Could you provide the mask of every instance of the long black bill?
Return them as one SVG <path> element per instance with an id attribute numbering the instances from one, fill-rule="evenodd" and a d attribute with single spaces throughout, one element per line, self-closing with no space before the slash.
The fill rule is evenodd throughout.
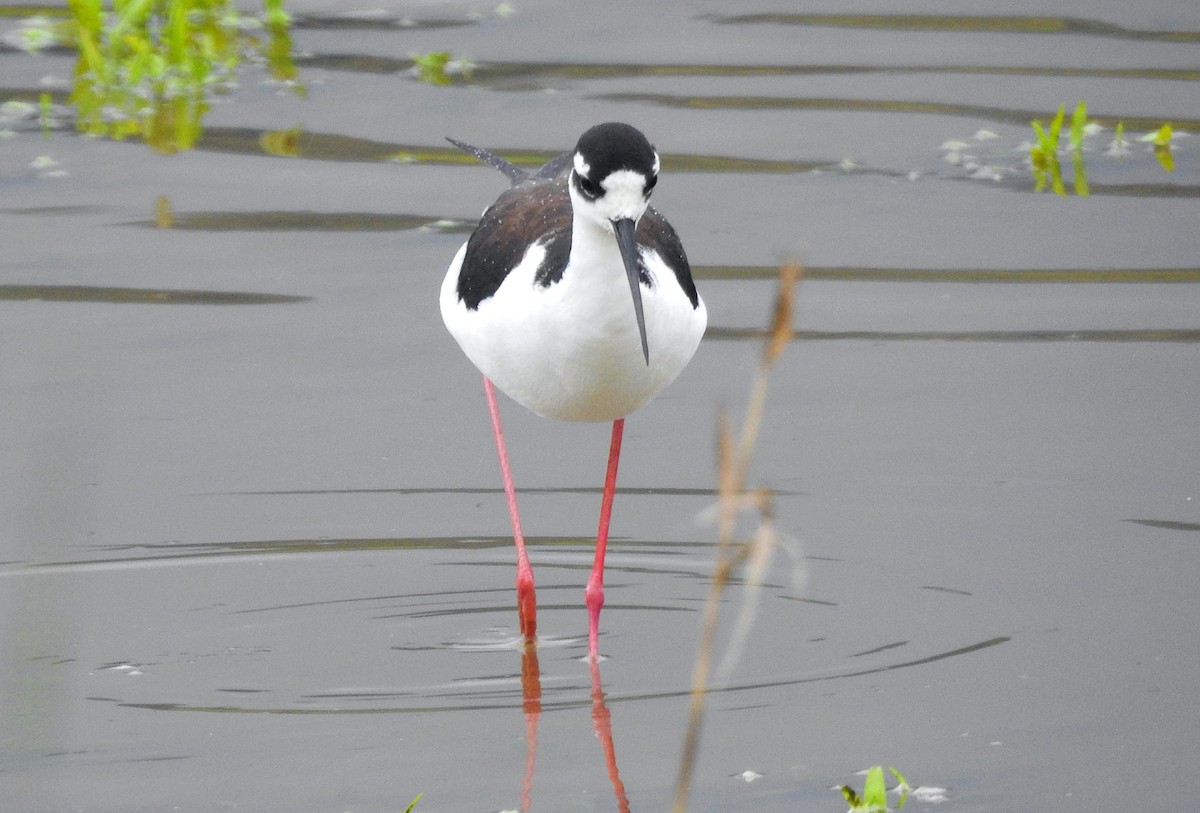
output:
<path id="1" fill-rule="evenodd" d="M 636 243 L 635 234 L 636 224 L 632 219 L 624 218 L 613 222 L 617 242 L 624 264 L 630 286 L 643 352 L 647 365 L 649 364 L 649 353 L 640 286 L 640 269 L 639 254 Z"/>

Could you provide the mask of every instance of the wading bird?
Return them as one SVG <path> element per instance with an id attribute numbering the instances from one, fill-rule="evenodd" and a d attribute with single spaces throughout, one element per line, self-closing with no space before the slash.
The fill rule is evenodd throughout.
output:
<path id="1" fill-rule="evenodd" d="M 655 149 L 638 129 L 623 123 L 605 123 L 585 131 L 574 148 L 531 174 L 487 151 L 448 138 L 452 144 L 504 173 L 513 184 L 484 214 L 477 228 L 455 255 L 440 290 L 440 309 L 447 328 L 483 376 L 517 550 L 517 591 L 520 629 L 528 642 L 536 637 L 534 581 L 524 542 L 494 387 L 538 415 L 569 421 L 613 422 L 593 568 L 584 593 L 589 615 L 589 656 L 597 659 L 605 555 L 625 416 L 651 400 L 679 375 L 694 354 L 707 325 L 706 309 L 696 290 L 684 249 L 673 227 L 647 203 L 658 179 L 660 161 Z"/>

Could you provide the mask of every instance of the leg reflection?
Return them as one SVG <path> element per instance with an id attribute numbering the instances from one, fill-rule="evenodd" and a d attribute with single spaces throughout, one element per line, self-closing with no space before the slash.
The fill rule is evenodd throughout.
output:
<path id="1" fill-rule="evenodd" d="M 530 810 L 537 749 L 537 732 L 542 709 L 540 669 L 536 643 L 527 640 L 522 649 L 522 693 L 527 749 L 525 767 L 521 788 L 520 800 L 522 813 Z M 615 794 L 618 813 L 629 813 L 630 809 L 624 786 L 619 775 L 612 732 L 611 713 L 608 708 L 602 686 L 598 661 L 593 659 L 589 661 L 591 682 L 592 720 L 594 732 L 602 747 L 607 773 Z"/>
<path id="2" fill-rule="evenodd" d="M 521 812 L 528 811 L 531 803 L 531 796 L 537 748 L 537 732 L 540 715 L 542 709 L 540 671 L 536 643 L 528 639 L 524 644 L 522 658 L 522 680 L 523 710 L 525 717 L 527 750 L 525 770 L 521 790 Z"/>
<path id="3" fill-rule="evenodd" d="M 589 658 L 592 687 L 592 717 L 594 731 L 601 744 L 604 754 L 608 775 L 613 787 L 619 813 L 629 813 L 629 806 L 624 787 L 619 775 L 612 732 L 611 713 L 607 706 L 601 682 L 598 659 Z"/>

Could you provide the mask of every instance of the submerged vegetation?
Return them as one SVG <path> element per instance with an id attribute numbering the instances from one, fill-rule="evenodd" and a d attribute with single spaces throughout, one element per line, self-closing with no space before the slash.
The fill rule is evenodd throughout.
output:
<path id="1" fill-rule="evenodd" d="M 202 132 L 202 122 L 214 95 L 233 88 L 241 63 L 248 59 L 266 66 L 272 78 L 302 93 L 291 54 L 290 19 L 281 0 L 264 0 L 260 15 L 240 14 L 231 0 L 113 0 L 110 11 L 98 0 L 69 0 L 69 19 L 52 22 L 43 17 L 27 22 L 21 33 L 30 51 L 56 44 L 74 47 L 78 53 L 70 101 L 76 108 L 76 128 L 90 135 L 121 139 L 137 135 L 159 152 L 171 153 L 192 148 Z"/>

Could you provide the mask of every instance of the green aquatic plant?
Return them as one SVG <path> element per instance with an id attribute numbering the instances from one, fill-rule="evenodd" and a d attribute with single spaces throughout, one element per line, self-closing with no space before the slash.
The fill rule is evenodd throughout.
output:
<path id="1" fill-rule="evenodd" d="M 1041 120 L 1030 121 L 1035 135 L 1035 140 L 1030 150 L 1031 158 L 1056 156 L 1065 113 L 1065 105 L 1060 105 L 1057 113 L 1047 126 Z"/>
<path id="2" fill-rule="evenodd" d="M 1030 122 L 1035 136 L 1029 148 L 1029 164 L 1035 180 L 1035 191 L 1041 191 L 1048 186 L 1058 195 L 1067 195 L 1059 157 L 1059 148 L 1065 117 L 1065 107 L 1060 106 L 1056 115 L 1047 123 L 1037 120 Z M 1084 157 L 1086 137 L 1103 129 L 1098 123 L 1088 123 L 1086 102 L 1080 101 L 1074 111 L 1067 136 L 1073 172 L 1072 188 L 1076 195 L 1087 197 L 1090 193 Z M 1174 168 L 1173 144 L 1177 134 L 1170 123 L 1165 123 L 1157 130 L 1141 136 L 1138 141 L 1151 145 L 1153 153 L 1165 171 L 1172 172 Z M 1129 142 L 1125 136 L 1123 122 L 1117 121 L 1113 138 L 1104 155 L 1121 158 L 1129 154 Z"/>
<path id="3" fill-rule="evenodd" d="M 1042 191 L 1048 184 L 1056 194 L 1063 196 L 1067 194 L 1059 158 L 1059 147 L 1065 116 L 1065 105 L 1060 105 L 1054 118 L 1045 126 L 1040 120 L 1030 121 L 1034 132 L 1034 140 L 1029 153 L 1030 164 L 1035 180 L 1035 191 Z M 1073 173 L 1073 189 L 1076 195 L 1087 197 L 1090 193 L 1083 154 L 1084 140 L 1088 132 L 1086 101 L 1080 101 L 1074 109 L 1068 134 Z"/>
<path id="4" fill-rule="evenodd" d="M 1166 147 L 1170 146 L 1173 136 L 1173 126 L 1169 123 L 1164 123 L 1160 129 L 1142 138 L 1157 147 Z"/>
<path id="5" fill-rule="evenodd" d="M 410 55 L 413 61 L 413 72 L 420 81 L 436 85 L 447 85 L 453 83 L 456 79 L 469 79 L 472 73 L 473 63 L 464 58 L 455 59 L 449 51 L 434 51 L 423 54 Z"/>
<path id="6" fill-rule="evenodd" d="M 1173 172 L 1174 166 L 1173 153 L 1171 149 L 1175 131 L 1170 123 L 1165 123 L 1156 131 L 1142 136 L 1139 140 L 1151 144 L 1156 158 L 1166 172 Z"/>
<path id="7" fill-rule="evenodd" d="M 403 813 L 412 813 L 416 806 L 418 801 L 424 796 L 422 792 L 415 797 Z"/>
<path id="8" fill-rule="evenodd" d="M 849 813 L 884 813 L 888 810 L 887 803 L 887 793 L 882 766 L 874 766 L 867 771 L 861 796 L 850 785 L 841 785 L 840 789 L 849 807 Z M 902 808 L 907 800 L 910 787 L 904 777 L 893 767 L 888 768 L 899 783 L 897 789 L 900 793 L 897 809 Z"/>
<path id="9" fill-rule="evenodd" d="M 1042 191 L 1049 184 L 1055 193 L 1061 195 L 1066 195 L 1058 155 L 1058 150 L 1065 111 L 1065 107 L 1061 104 L 1054 118 L 1047 124 L 1037 120 L 1030 121 L 1034 132 L 1034 140 L 1029 153 L 1030 162 L 1035 180 L 1035 191 Z"/>
<path id="10" fill-rule="evenodd" d="M 452 58 L 450 52 L 436 51 L 423 54 L 419 54 L 412 57 L 416 74 L 420 80 L 431 84 L 440 85 L 449 84 L 451 80 L 446 71 L 447 66 Z"/>
<path id="11" fill-rule="evenodd" d="M 1081 151 L 1083 148 L 1083 144 L 1087 122 L 1087 107 L 1085 101 L 1080 101 L 1077 105 L 1072 116 L 1071 126 L 1069 132 L 1069 141 L 1072 151 Z"/>
<path id="12" fill-rule="evenodd" d="M 74 26 L 70 36 L 78 51 L 71 101 L 77 109 L 77 129 L 91 135 L 121 139 L 138 134 L 158 152 L 169 153 L 193 147 L 202 132 L 201 123 L 214 94 L 230 89 L 243 58 L 258 56 L 275 79 L 293 84 L 297 73 L 291 57 L 290 20 L 280 0 L 265 0 L 262 16 L 241 15 L 230 0 L 113 0 L 110 11 L 98 0 L 68 0 Z M 268 36 L 265 42 L 257 35 L 264 30 Z"/>

